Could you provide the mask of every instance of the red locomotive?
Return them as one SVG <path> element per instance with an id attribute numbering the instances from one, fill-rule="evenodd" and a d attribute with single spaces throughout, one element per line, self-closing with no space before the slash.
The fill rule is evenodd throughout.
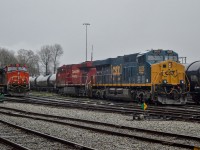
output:
<path id="1" fill-rule="evenodd" d="M 14 96 L 23 96 L 27 95 L 30 89 L 29 82 L 29 74 L 25 65 L 16 64 L 12 64 L 0 68 L 0 93 L 5 94 L 6 94 Z"/>
<path id="2" fill-rule="evenodd" d="M 80 64 L 64 65 L 58 69 L 58 71 L 56 75 L 56 85 L 60 93 L 64 94 L 73 95 L 77 95 L 81 96 L 90 95 L 91 93 L 91 92 L 90 88 L 93 81 L 92 80 L 92 75 L 93 77 L 96 73 L 96 67 L 95 69 L 92 65 L 92 62 L 88 61 Z"/>

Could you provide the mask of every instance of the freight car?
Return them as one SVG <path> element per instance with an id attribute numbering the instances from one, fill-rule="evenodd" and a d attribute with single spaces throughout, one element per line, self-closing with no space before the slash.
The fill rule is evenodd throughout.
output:
<path id="1" fill-rule="evenodd" d="M 117 58 L 110 58 L 103 60 L 99 60 L 92 62 L 85 62 L 80 64 L 66 65 L 59 68 L 56 77 L 56 86 L 59 92 L 63 94 L 92 97 L 114 99 L 134 100 L 139 102 L 148 101 L 155 103 L 168 104 L 185 104 L 187 100 L 188 84 L 189 82 L 186 77 L 185 72 L 184 66 L 178 62 L 178 54 L 171 50 L 150 50 L 144 53 L 138 53 L 116 57 Z"/>
<path id="2" fill-rule="evenodd" d="M 41 75 L 37 77 L 30 77 L 30 85 L 31 89 L 39 91 L 47 91 L 51 92 L 56 91 L 56 85 L 55 87 L 56 83 L 55 85 L 56 79 L 56 74 L 53 74 L 45 76 Z"/>
<path id="3" fill-rule="evenodd" d="M 23 65 L 17 64 L 12 64 L 10 65 L 4 66 L 0 68 L 0 93 L 6 94 L 14 96 L 23 96 L 27 95 L 30 89 L 29 84 L 29 74 L 27 70 L 27 67 Z"/>
<path id="4" fill-rule="evenodd" d="M 186 69 L 186 73 L 188 78 L 190 82 L 190 94 L 192 97 L 193 101 L 194 101 L 199 104 L 200 102 L 200 61 L 196 61 L 194 62 L 193 62 L 188 65 L 187 65 Z"/>

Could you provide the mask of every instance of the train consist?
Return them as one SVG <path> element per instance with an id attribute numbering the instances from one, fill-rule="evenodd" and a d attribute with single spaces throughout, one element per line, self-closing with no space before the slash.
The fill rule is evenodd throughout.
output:
<path id="1" fill-rule="evenodd" d="M 64 65 L 57 69 L 57 75 L 51 75 L 55 77 L 55 78 L 52 77 L 52 81 L 54 80 L 54 85 L 50 83 L 51 76 L 44 77 L 30 78 L 31 83 L 31 87 L 35 89 L 43 89 L 50 88 L 57 91 L 62 94 L 68 95 L 93 97 L 97 98 L 130 100 L 140 102 L 148 101 L 149 102 L 165 104 L 185 104 L 187 100 L 187 95 L 189 88 L 189 82 L 186 77 L 185 68 L 182 64 L 178 63 L 178 54 L 171 50 L 150 50 L 143 53 L 138 53 L 110 58 L 104 60 L 90 61 L 85 62 L 78 64 Z"/>
<path id="2" fill-rule="evenodd" d="M 29 82 L 29 74 L 27 70 L 27 67 L 23 65 L 17 64 L 12 64 L 10 65 L 4 66 L 0 68 L 0 93 L 2 94 L 6 94 L 14 96 L 23 96 L 27 95 L 30 89 Z"/>

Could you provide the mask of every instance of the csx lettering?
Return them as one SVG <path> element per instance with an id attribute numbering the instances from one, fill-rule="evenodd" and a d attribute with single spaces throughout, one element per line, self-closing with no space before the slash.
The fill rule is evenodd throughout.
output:
<path id="1" fill-rule="evenodd" d="M 120 73 L 120 66 L 114 66 L 112 69 L 113 75 L 119 75 Z"/>
<path id="2" fill-rule="evenodd" d="M 165 74 L 168 75 L 174 75 L 175 71 L 166 71 Z"/>

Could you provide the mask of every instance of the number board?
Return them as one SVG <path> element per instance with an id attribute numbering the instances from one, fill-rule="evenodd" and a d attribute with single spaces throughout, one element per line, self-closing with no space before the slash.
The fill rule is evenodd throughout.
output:
<path id="1" fill-rule="evenodd" d="M 112 74 L 115 75 L 120 75 L 120 71 L 121 67 L 119 66 L 113 66 L 112 69 Z"/>
<path id="2" fill-rule="evenodd" d="M 145 70 L 144 66 L 139 66 L 139 72 L 140 74 L 144 74 L 144 70 Z"/>

